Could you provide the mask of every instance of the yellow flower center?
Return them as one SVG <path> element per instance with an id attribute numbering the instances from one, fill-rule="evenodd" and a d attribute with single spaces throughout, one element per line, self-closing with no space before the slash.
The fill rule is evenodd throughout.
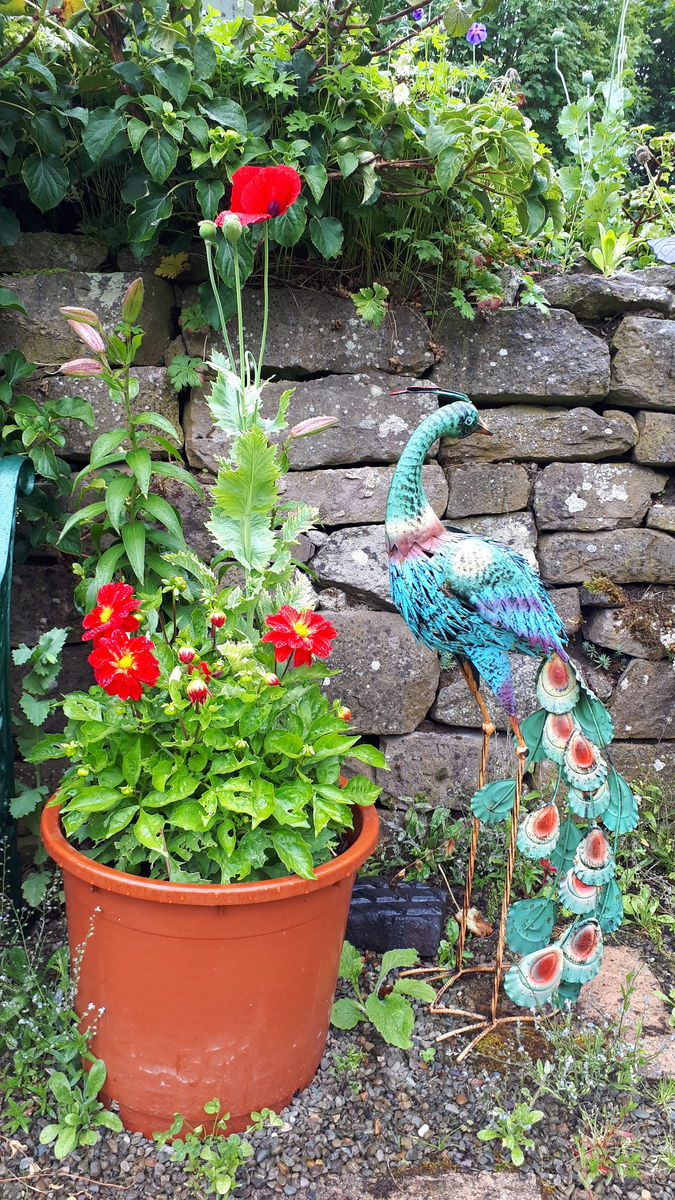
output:
<path id="1" fill-rule="evenodd" d="M 100 623 L 107 623 L 113 615 L 113 609 L 110 607 L 106 607 L 101 609 L 100 618 Z"/>
<path id="2" fill-rule="evenodd" d="M 130 669 L 134 666 L 134 659 L 133 654 L 127 653 L 118 660 L 116 665 L 118 670 L 126 671 Z"/>
<path id="3" fill-rule="evenodd" d="M 297 621 L 293 626 L 294 631 L 301 637 L 307 637 L 309 633 L 309 629 L 308 625 L 301 621 Z"/>

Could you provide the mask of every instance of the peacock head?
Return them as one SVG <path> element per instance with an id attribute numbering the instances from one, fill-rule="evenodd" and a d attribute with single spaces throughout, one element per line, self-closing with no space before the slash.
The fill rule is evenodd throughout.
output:
<path id="1" fill-rule="evenodd" d="M 425 392 L 436 394 L 443 405 L 439 410 L 439 414 L 443 414 L 443 422 L 446 427 L 444 436 L 462 440 L 474 433 L 492 436 L 492 432 L 483 422 L 478 411 L 465 394 L 452 392 L 427 384 L 421 383 L 411 385 L 407 388 L 392 391 L 391 395 Z"/>

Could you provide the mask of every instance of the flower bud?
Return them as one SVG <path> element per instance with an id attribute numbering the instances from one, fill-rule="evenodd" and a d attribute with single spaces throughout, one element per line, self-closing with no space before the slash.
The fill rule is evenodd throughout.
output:
<path id="1" fill-rule="evenodd" d="M 220 214 L 216 219 L 216 223 L 221 229 L 224 236 L 229 242 L 234 243 L 238 241 L 241 237 L 243 232 L 243 227 L 239 217 L 234 213 L 226 212 Z"/>
<path id="2" fill-rule="evenodd" d="M 226 616 L 222 611 L 218 610 L 210 613 L 209 618 L 210 623 L 214 628 L 219 629 L 223 627 L 226 621 Z"/>
<path id="3" fill-rule="evenodd" d="M 59 368 L 59 372 L 65 375 L 84 378 L 91 377 L 100 376 L 104 370 L 103 366 L 99 361 L 89 358 L 80 358 L 66 362 Z"/>
<path id="4" fill-rule="evenodd" d="M 171 670 L 169 677 L 169 681 L 173 683 L 179 682 L 182 676 L 182 674 L 180 666 L 176 666 Z"/>
<path id="5" fill-rule="evenodd" d="M 199 236 L 205 241 L 215 243 L 217 239 L 217 226 L 215 222 L 211 220 L 203 220 L 198 223 Z"/>
<path id="6" fill-rule="evenodd" d="M 591 86 L 594 82 L 594 75 L 592 70 L 585 70 L 582 75 L 582 84 L 585 86 Z"/>
<path id="7" fill-rule="evenodd" d="M 289 437 L 298 438 L 322 432 L 338 423 L 337 417 L 322 416 L 310 418 L 300 422 L 291 428 L 289 432 Z"/>
<path id="8" fill-rule="evenodd" d="M 204 703 L 211 693 L 204 680 L 194 676 L 187 685 L 186 694 L 190 702 L 197 708 Z"/>
<path id="9" fill-rule="evenodd" d="M 95 352 L 105 352 L 105 342 L 96 328 L 89 324 L 70 319 L 68 323 L 75 334 L 90 349 Z"/>
<path id="10" fill-rule="evenodd" d="M 190 646 L 181 646 L 178 651 L 178 658 L 180 662 L 186 665 L 190 664 L 194 660 L 196 653 L 195 649 Z"/>
<path id="11" fill-rule="evenodd" d="M 555 28 L 551 35 L 551 41 L 554 46 L 557 46 L 563 43 L 565 39 L 565 34 L 563 30 L 559 28 Z"/>
<path id="12" fill-rule="evenodd" d="M 340 719 L 346 722 L 350 721 L 352 717 L 351 711 L 348 707 L 344 706 L 339 706 L 336 710 L 336 716 Z"/>
<path id="13" fill-rule="evenodd" d="M 274 672 L 269 672 L 264 675 L 264 682 L 269 686 L 275 686 L 280 684 L 279 678 Z"/>
<path id="14" fill-rule="evenodd" d="M 135 323 L 140 315 L 144 300 L 144 286 L 143 279 L 139 277 L 130 284 L 126 292 L 122 302 L 122 319 L 131 324 Z"/>
<path id="15" fill-rule="evenodd" d="M 58 309 L 67 319 L 76 321 L 86 325 L 95 326 L 100 326 L 100 321 L 97 315 L 90 309 L 74 306 L 68 306 Z"/>

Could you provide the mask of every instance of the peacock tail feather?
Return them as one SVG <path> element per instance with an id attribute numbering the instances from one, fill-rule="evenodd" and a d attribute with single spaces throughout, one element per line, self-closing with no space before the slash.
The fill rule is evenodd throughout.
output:
<path id="1" fill-rule="evenodd" d="M 637 803 L 628 782 L 613 768 L 607 749 L 614 735 L 610 715 L 586 685 L 574 664 L 553 656 L 543 662 L 538 674 L 537 696 L 543 706 L 522 723 L 522 732 L 529 748 L 528 766 L 549 761 L 555 769 L 553 799 L 521 815 L 516 847 L 528 857 L 547 857 L 556 869 L 556 876 L 534 900 L 518 901 L 510 905 L 506 933 L 507 946 L 515 956 L 524 955 L 505 975 L 505 991 L 515 1003 L 531 1009 L 549 1002 L 561 1008 L 575 1001 L 583 984 L 595 977 L 601 968 L 604 936 L 619 927 L 623 916 L 622 896 L 615 877 L 617 838 L 635 828 L 638 818 Z M 542 987 L 540 962 L 551 964 L 549 982 L 557 976 L 547 955 L 557 949 L 562 953 L 561 975 L 553 987 Z M 548 841 L 545 855 L 539 852 L 547 828 L 558 833 Z"/>

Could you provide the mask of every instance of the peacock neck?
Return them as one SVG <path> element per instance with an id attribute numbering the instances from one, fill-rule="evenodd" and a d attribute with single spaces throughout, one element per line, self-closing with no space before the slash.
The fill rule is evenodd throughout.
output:
<path id="1" fill-rule="evenodd" d="M 437 439 L 444 436 L 457 437 L 457 413 L 452 411 L 457 407 L 451 404 L 440 408 L 425 418 L 409 440 L 395 469 L 387 500 L 385 522 L 388 531 L 403 524 L 411 526 L 425 525 L 431 517 L 436 522 L 436 518 L 424 492 L 422 481 L 422 469 L 426 454 Z"/>

